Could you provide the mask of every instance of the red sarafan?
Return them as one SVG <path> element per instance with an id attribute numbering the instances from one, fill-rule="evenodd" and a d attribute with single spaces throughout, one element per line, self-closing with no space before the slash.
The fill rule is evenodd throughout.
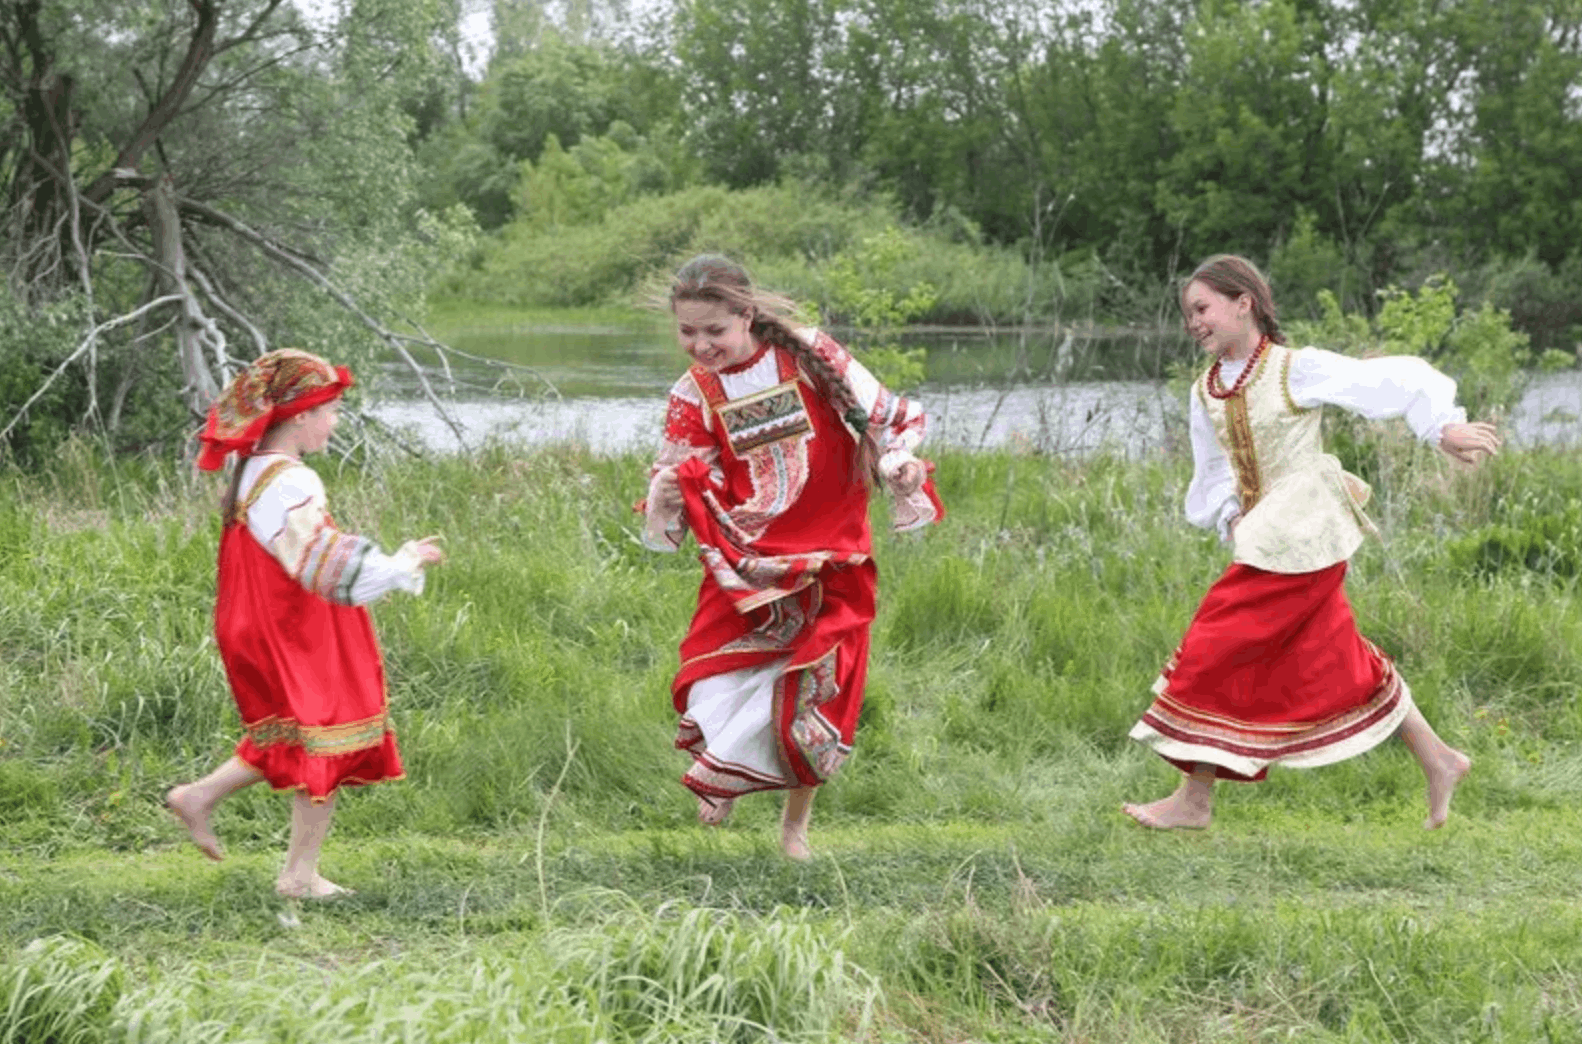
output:
<path id="1" fill-rule="evenodd" d="M 833 778 L 852 750 L 865 686 L 877 581 L 868 511 L 870 485 L 882 484 L 891 496 L 891 524 L 898 530 L 920 529 L 944 517 L 925 462 L 912 454 L 927 432 L 922 406 L 887 389 L 840 344 L 823 332 L 792 322 L 792 302 L 756 289 L 742 267 L 723 257 L 703 254 L 678 270 L 665 303 L 675 319 L 678 344 L 694 363 L 671 390 L 660 452 L 650 472 L 643 540 L 653 550 L 674 551 L 691 532 L 704 570 L 695 613 L 681 645 L 681 667 L 672 684 L 672 701 L 680 720 L 676 744 L 694 759 L 681 781 L 697 795 L 700 820 L 718 826 L 742 795 L 765 790 L 787 791 L 780 844 L 790 858 L 808 858 L 807 828 L 814 789 Z"/>
<path id="2" fill-rule="evenodd" d="M 289 898 L 328 898 L 347 891 L 318 873 L 318 860 L 339 788 L 402 778 L 401 760 L 390 724 L 383 661 L 366 605 L 395 590 L 422 593 L 425 568 L 444 559 L 435 537 L 409 542 L 388 556 L 371 539 L 340 531 L 329 512 L 323 484 L 301 457 L 326 448 L 338 422 L 340 397 L 353 381 L 349 371 L 306 352 L 286 348 L 261 356 L 235 378 L 210 409 L 202 432 L 199 468 L 217 471 L 234 455 L 234 470 L 224 496 L 215 611 L 215 637 L 245 733 L 230 758 L 205 778 L 171 789 L 166 800 L 200 850 L 212 860 L 224 855 L 211 821 L 216 806 L 227 796 L 260 781 L 295 794 L 291 839 L 276 891 Z"/>

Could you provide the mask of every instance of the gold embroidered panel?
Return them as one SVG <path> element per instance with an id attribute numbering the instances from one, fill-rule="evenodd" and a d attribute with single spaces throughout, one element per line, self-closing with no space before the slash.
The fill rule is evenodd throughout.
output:
<path id="1" fill-rule="evenodd" d="M 716 411 L 734 452 L 741 458 L 753 450 L 781 440 L 807 435 L 813 430 L 795 381 L 791 381 L 718 406 Z"/>

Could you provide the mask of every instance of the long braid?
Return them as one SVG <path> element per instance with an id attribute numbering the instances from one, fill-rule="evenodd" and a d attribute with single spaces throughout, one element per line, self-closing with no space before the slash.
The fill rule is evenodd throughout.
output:
<path id="1" fill-rule="evenodd" d="M 857 433 L 857 462 L 859 473 L 870 487 L 879 482 L 878 455 L 874 440 L 868 437 L 868 415 L 852 394 L 848 385 L 830 364 L 781 317 L 761 312 L 754 317 L 750 330 L 757 339 L 779 347 L 791 353 L 810 380 L 814 388 Z"/>
<path id="2" fill-rule="evenodd" d="M 232 474 L 228 481 L 220 503 L 220 510 L 222 526 L 229 524 L 236 505 L 239 499 L 240 487 L 244 468 L 249 457 L 238 455 L 234 461 Z"/>
<path id="3" fill-rule="evenodd" d="M 864 484 L 871 487 L 879 481 L 878 454 L 874 440 L 867 435 L 867 416 L 838 372 L 800 336 L 788 316 L 795 311 L 795 303 L 781 296 L 755 289 L 744 267 L 725 257 L 706 254 L 695 257 L 682 266 L 675 275 L 668 298 L 671 308 L 679 300 L 699 300 L 719 303 L 735 314 L 753 316 L 748 330 L 758 340 L 780 348 L 792 354 L 812 384 L 815 392 L 835 409 L 838 415 L 857 432 L 857 473 Z"/>

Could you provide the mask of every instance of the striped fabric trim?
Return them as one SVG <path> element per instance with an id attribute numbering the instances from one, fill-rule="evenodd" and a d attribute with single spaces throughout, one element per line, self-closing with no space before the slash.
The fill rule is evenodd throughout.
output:
<path id="1" fill-rule="evenodd" d="M 1409 687 L 1386 658 L 1386 675 L 1367 701 L 1329 720 L 1315 723 L 1254 724 L 1190 709 L 1170 698 L 1166 687 L 1155 683 L 1159 695 L 1131 731 L 1131 738 L 1143 742 L 1160 755 L 1178 762 L 1199 762 L 1217 765 L 1243 776 L 1254 777 L 1273 764 L 1304 769 L 1341 761 L 1367 751 L 1392 736 L 1413 705 Z"/>
<path id="2" fill-rule="evenodd" d="M 1301 407 L 1295 402 L 1290 389 L 1290 372 L 1295 353 L 1287 350 L 1282 353 L 1281 372 L 1281 389 L 1285 404 L 1294 414 L 1304 414 L 1317 407 Z"/>
<path id="3" fill-rule="evenodd" d="M 352 590 L 373 547 L 369 539 L 342 533 L 326 523 L 318 531 L 304 552 L 299 573 L 300 581 L 304 588 L 333 603 L 353 605 Z"/>
<path id="4" fill-rule="evenodd" d="M 276 460 L 265 466 L 251 486 L 245 497 L 240 498 L 233 504 L 230 521 L 245 522 L 249 511 L 269 485 L 280 473 L 300 463 L 290 457 Z M 235 466 L 239 469 L 245 466 L 246 460 L 238 461 Z"/>
<path id="5" fill-rule="evenodd" d="M 306 726 L 293 719 L 272 716 L 245 725 L 247 733 L 254 745 L 263 748 L 278 744 L 301 746 L 307 755 L 315 757 L 330 757 L 348 754 L 380 746 L 390 728 L 387 714 L 382 712 L 376 716 L 359 721 L 327 726 Z"/>

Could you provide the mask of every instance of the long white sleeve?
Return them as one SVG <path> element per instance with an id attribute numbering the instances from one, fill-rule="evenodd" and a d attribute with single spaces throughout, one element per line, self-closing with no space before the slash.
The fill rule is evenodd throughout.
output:
<path id="1" fill-rule="evenodd" d="M 1465 411 L 1455 404 L 1456 382 L 1416 356 L 1391 356 L 1368 359 L 1357 359 L 1309 346 L 1294 353 L 1289 376 L 1289 389 L 1294 402 L 1305 409 L 1322 404 L 1332 405 L 1373 420 L 1403 418 L 1417 437 L 1424 442 L 1437 447 L 1444 424 L 1465 422 Z"/>
<path id="2" fill-rule="evenodd" d="M 420 594 L 425 584 L 421 560 L 405 545 L 393 555 L 386 555 L 371 539 L 338 531 L 328 514 L 322 482 L 311 468 L 298 464 L 277 473 L 251 500 L 247 513 L 247 525 L 254 538 L 280 563 L 287 573 L 307 590 L 339 604 L 365 605 L 396 589 Z M 254 474 L 244 476 L 244 490 L 262 470 L 259 457 L 247 462 Z"/>
<path id="3" fill-rule="evenodd" d="M 1228 524 L 1240 511 L 1237 481 L 1234 469 L 1219 443 L 1211 421 L 1195 391 L 1190 397 L 1189 416 L 1189 434 L 1193 453 L 1194 473 L 1186 495 L 1185 514 L 1189 523 L 1197 527 L 1217 529 L 1222 540 L 1228 538 Z"/>

